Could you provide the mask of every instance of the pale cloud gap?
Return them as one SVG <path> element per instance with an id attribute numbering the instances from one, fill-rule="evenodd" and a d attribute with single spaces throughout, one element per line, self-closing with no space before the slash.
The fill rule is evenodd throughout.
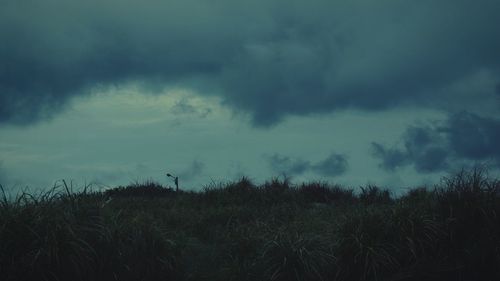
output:
<path id="1" fill-rule="evenodd" d="M 0 161 L 0 185 L 2 185 L 5 189 L 5 187 L 7 183 L 7 179 L 8 181 L 6 171 L 4 170 L 4 166 L 3 161 Z"/>
<path id="2" fill-rule="evenodd" d="M 176 102 L 174 106 L 172 106 L 171 111 L 173 114 L 180 115 L 193 115 L 197 116 L 201 118 L 206 118 L 213 110 L 210 108 L 206 106 L 198 106 L 193 104 L 188 98 L 184 97 L 182 98 Z"/>
<path id="3" fill-rule="evenodd" d="M 126 84 L 130 81 L 139 81 L 143 91 L 160 92 L 165 86 L 189 88 L 201 95 L 219 96 L 229 108 L 249 114 L 255 126 L 270 126 L 290 115 L 304 115 L 345 109 L 380 110 L 403 106 L 476 111 L 484 106 L 492 107 L 498 115 L 498 98 L 493 102 L 500 80 L 500 31 L 499 2 L 495 0 L 470 1 L 466 0 L 378 1 L 359 0 L 339 1 L 259 0 L 246 3 L 226 0 L 212 1 L 179 0 L 169 1 L 108 0 L 70 1 L 57 0 L 35 1 L 3 1 L 0 7 L 0 124 L 28 124 L 48 118 L 64 109 L 73 97 L 87 95 L 97 88 Z M 461 83 L 469 78 L 489 76 L 489 82 Z"/>
<path id="4" fill-rule="evenodd" d="M 187 89 L 181 88 L 170 88 L 162 89 L 160 94 L 142 93 L 141 86 L 136 83 L 127 83 L 126 86 L 101 88 L 94 90 L 91 95 L 80 97 L 73 99 L 71 108 L 66 110 L 66 114 L 67 118 L 92 120 L 101 124 L 107 123 L 111 126 L 123 127 L 124 128 L 132 127 L 151 126 L 156 124 L 169 123 L 173 122 L 177 125 L 184 122 L 208 118 L 217 118 L 230 116 L 230 113 L 222 107 L 218 98 L 214 97 L 201 96 Z"/>

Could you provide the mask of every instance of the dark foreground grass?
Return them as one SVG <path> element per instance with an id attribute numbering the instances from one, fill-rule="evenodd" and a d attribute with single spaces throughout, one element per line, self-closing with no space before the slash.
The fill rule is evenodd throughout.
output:
<path id="1" fill-rule="evenodd" d="M 202 192 L 177 192 L 154 183 L 137 184 L 101 192 L 72 193 L 65 183 L 48 193 L 35 197 L 25 194 L 12 201 L 4 197 L 0 204 L 0 280 L 260 280 L 500 280 L 500 182 L 488 178 L 479 169 L 446 178 L 434 190 L 416 189 L 399 198 L 391 198 L 390 193 L 373 186 L 364 187 L 359 193 L 323 183 L 311 183 L 293 186 L 287 181 L 274 180 L 257 187 L 246 177 L 235 183 L 208 187 Z"/>

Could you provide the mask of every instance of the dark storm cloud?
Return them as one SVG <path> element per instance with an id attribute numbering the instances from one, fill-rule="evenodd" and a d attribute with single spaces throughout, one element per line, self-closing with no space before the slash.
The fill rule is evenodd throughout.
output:
<path id="1" fill-rule="evenodd" d="M 408 128 L 403 137 L 404 148 L 388 148 L 376 142 L 372 143 L 374 156 L 381 159 L 380 166 L 387 170 L 393 170 L 397 168 L 412 164 L 418 172 L 434 172 L 444 170 L 453 165 L 459 165 L 465 161 L 487 162 L 500 167 L 500 134 L 500 119 L 484 117 L 468 112 L 462 112 L 450 115 L 446 121 L 427 126 L 413 126 Z"/>
<path id="2" fill-rule="evenodd" d="M 500 19 L 497 12 L 500 5 L 496 0 L 470 1 L 466 0 L 378 1 L 359 0 L 343 1 L 318 0 L 308 1 L 281 0 L 267 1 L 261 0 L 246 2 L 223 0 L 211 1 L 205 0 L 141 1 L 137 0 L 77 1 L 50 0 L 42 1 L 0 1 L 0 122 L 22 124 L 48 117 L 63 108 L 72 96 L 85 93 L 94 87 L 120 84 L 129 81 L 138 81 L 149 87 L 156 88 L 173 84 L 193 88 L 203 94 L 219 94 L 228 106 L 251 114 L 255 125 L 270 125 L 291 114 L 299 115 L 348 108 L 379 110 L 401 105 L 430 104 L 448 105 L 444 102 L 454 91 L 436 95 L 456 83 L 481 71 L 488 73 L 499 82 Z M 496 90 L 493 85 L 487 92 L 492 95 Z M 452 99 L 460 105 L 465 103 L 461 99 Z"/>
<path id="3" fill-rule="evenodd" d="M 310 169 L 311 165 L 309 161 L 307 161 L 300 159 L 291 159 L 290 157 L 277 154 L 268 157 L 268 161 L 271 168 L 274 172 L 287 175 L 298 175 L 302 174 Z"/>
<path id="4" fill-rule="evenodd" d="M 325 159 L 315 163 L 301 159 L 295 159 L 278 154 L 266 157 L 271 168 L 274 172 L 287 175 L 299 175 L 311 171 L 323 176 L 333 177 L 341 175 L 347 171 L 348 165 L 346 157 L 340 154 L 332 153 Z"/>
<path id="5" fill-rule="evenodd" d="M 448 127 L 443 129 L 450 141 L 450 148 L 460 157 L 477 160 L 482 160 L 492 158 L 500 165 L 500 119 L 488 118 L 465 112 L 461 112 L 460 114 L 453 115 L 448 122 Z"/>
<path id="6" fill-rule="evenodd" d="M 324 176 L 328 176 L 332 177 L 341 175 L 346 172 L 348 167 L 348 163 L 346 157 L 340 154 L 333 154 L 332 154 L 324 160 L 312 166 L 313 171 L 319 174 Z"/>
<path id="7" fill-rule="evenodd" d="M 378 165 L 384 169 L 392 171 L 399 167 L 403 166 L 408 164 L 409 158 L 405 152 L 399 149 L 393 148 L 388 148 L 376 142 L 372 142 L 373 155 L 376 157 L 381 159 L 383 161 Z"/>

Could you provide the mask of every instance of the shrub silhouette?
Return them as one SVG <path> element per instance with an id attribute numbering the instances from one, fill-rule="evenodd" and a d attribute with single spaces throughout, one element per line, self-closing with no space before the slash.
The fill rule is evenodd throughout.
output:
<path id="1" fill-rule="evenodd" d="M 82 191 L 76 193 L 64 182 L 47 193 L 36 195 L 23 194 L 11 200 L 0 192 L 0 276 L 1 280 L 189 280 L 468 280 L 500 280 L 500 185 L 498 180 L 490 179 L 481 169 L 461 172 L 446 178 L 433 189 L 417 188 L 398 198 L 391 197 L 389 191 L 373 186 L 366 187 L 358 194 L 337 185 L 314 182 L 295 186 L 287 180 L 274 179 L 258 186 L 246 178 L 228 184 L 212 184 L 200 192 L 177 192 L 153 182 L 138 183 L 101 192 Z M 110 195 L 114 200 L 106 204 Z"/>
<path id="2" fill-rule="evenodd" d="M 387 190 L 383 190 L 376 186 L 372 185 L 368 185 L 367 187 L 360 187 L 361 191 L 360 195 L 359 196 L 360 201 L 367 205 L 372 204 L 387 204 L 392 202 L 393 201 L 391 197 L 390 192 Z"/>
<path id="3" fill-rule="evenodd" d="M 333 186 L 330 186 L 326 183 L 314 182 L 312 183 L 302 184 L 299 189 L 300 194 L 304 197 L 304 199 L 311 202 L 322 203 L 330 203 L 334 201 L 343 201 L 352 202 L 355 198 L 352 190 L 345 189 L 337 185 Z"/>
<path id="4" fill-rule="evenodd" d="M 125 187 L 121 186 L 104 191 L 106 196 L 111 197 L 140 197 L 138 196 L 147 197 L 154 197 L 173 196 L 174 192 L 173 188 L 166 188 L 158 183 L 151 181 L 147 181 L 143 183 L 136 183 Z"/>

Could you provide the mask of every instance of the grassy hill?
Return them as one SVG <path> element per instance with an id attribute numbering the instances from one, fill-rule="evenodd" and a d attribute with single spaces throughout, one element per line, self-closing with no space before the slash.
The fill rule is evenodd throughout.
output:
<path id="1" fill-rule="evenodd" d="M 286 181 L 274 180 L 257 187 L 246 177 L 233 183 L 209 186 L 200 192 L 177 192 L 155 183 L 136 184 L 100 192 L 85 191 L 73 193 L 65 183 L 60 187 L 39 196 L 21 195 L 15 201 L 3 200 L 0 204 L 0 280 L 225 280 L 500 280 L 500 182 L 486 177 L 479 169 L 444 178 L 442 183 L 431 190 L 418 188 L 399 198 L 392 198 L 389 192 L 373 186 L 364 187 L 359 194 L 339 186 L 320 183 L 293 185 Z"/>

